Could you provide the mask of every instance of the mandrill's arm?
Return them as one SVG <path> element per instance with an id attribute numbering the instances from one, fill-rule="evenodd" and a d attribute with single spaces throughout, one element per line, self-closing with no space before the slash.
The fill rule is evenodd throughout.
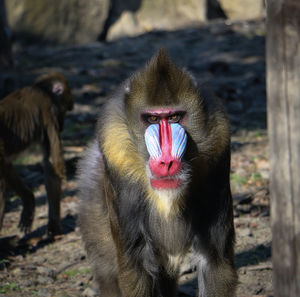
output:
<path id="1" fill-rule="evenodd" d="M 50 119 L 48 114 L 44 115 L 44 120 L 45 134 L 43 138 L 43 145 L 42 143 L 44 154 L 44 164 L 49 162 L 52 166 L 55 174 L 61 179 L 65 178 L 65 170 L 63 154 L 63 150 L 60 137 L 59 130 L 59 126 L 55 116 L 54 112 L 51 112 L 52 117 Z"/>

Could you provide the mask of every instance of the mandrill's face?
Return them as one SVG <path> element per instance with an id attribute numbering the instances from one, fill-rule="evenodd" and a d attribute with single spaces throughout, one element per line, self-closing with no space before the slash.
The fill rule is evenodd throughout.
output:
<path id="1" fill-rule="evenodd" d="M 157 109 L 152 109 L 142 113 L 141 118 L 144 124 L 148 125 L 144 136 L 147 149 L 149 154 L 148 167 L 148 174 L 151 187 L 155 190 L 167 190 L 176 189 L 178 190 L 183 187 L 186 182 L 186 176 L 183 164 L 182 158 L 186 149 L 187 141 L 187 135 L 185 130 L 182 126 L 186 117 L 186 112 L 187 111 L 167 108 L 161 108 Z"/>

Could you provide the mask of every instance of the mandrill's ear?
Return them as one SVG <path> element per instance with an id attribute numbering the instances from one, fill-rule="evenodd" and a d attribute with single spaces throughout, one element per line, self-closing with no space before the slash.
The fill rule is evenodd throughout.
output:
<path id="1" fill-rule="evenodd" d="M 52 85 L 52 93 L 58 96 L 62 95 L 64 91 L 64 84 L 62 82 L 58 81 L 54 81 Z"/>
<path id="2" fill-rule="evenodd" d="M 131 90 L 130 84 L 130 80 L 127 80 L 124 84 L 124 90 L 125 94 L 129 94 Z"/>

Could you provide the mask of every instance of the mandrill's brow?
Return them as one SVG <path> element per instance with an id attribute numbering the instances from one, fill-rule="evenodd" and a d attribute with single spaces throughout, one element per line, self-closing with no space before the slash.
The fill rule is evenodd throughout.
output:
<path id="1" fill-rule="evenodd" d="M 160 108 L 158 109 L 148 109 L 140 113 L 140 118 L 142 122 L 148 122 L 148 119 L 151 117 L 157 117 L 160 119 L 169 119 L 167 118 L 174 116 L 178 116 L 182 121 L 186 116 L 187 112 L 185 110 L 181 109 Z"/>

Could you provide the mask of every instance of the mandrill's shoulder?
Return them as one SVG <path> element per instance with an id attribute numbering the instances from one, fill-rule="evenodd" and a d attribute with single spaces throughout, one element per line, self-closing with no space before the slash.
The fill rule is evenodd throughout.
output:
<path id="1" fill-rule="evenodd" d="M 91 189 L 97 190 L 99 185 L 99 181 L 102 182 L 104 174 L 104 167 L 102 154 L 99 147 L 97 140 L 93 140 L 88 146 L 83 156 L 78 163 L 77 178 L 79 186 L 81 197 L 90 196 Z"/>

